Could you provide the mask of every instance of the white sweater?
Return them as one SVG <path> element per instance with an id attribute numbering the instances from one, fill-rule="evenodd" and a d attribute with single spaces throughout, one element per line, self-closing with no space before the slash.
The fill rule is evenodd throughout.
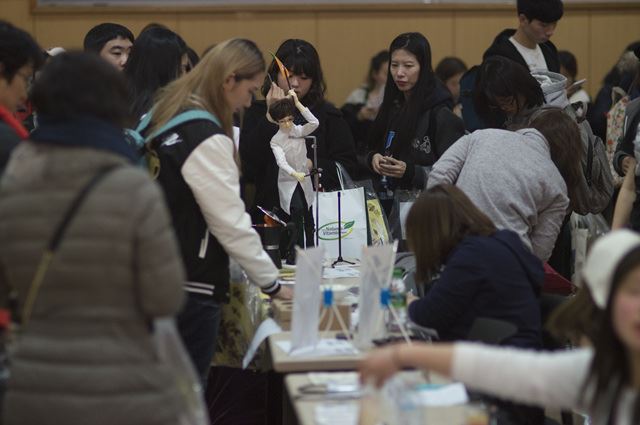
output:
<path id="1" fill-rule="evenodd" d="M 466 384 L 469 388 L 518 402 L 534 404 L 547 407 L 585 410 L 589 407 L 581 403 L 583 386 L 588 374 L 594 352 L 590 349 L 581 349 L 552 352 L 541 352 L 513 348 L 495 347 L 470 343 L 456 343 L 454 351 L 452 378 Z M 617 405 L 618 417 L 615 425 L 632 425 L 634 391 L 626 390 Z M 593 425 L 606 424 L 606 419 L 601 412 L 588 412 L 592 415 Z"/>

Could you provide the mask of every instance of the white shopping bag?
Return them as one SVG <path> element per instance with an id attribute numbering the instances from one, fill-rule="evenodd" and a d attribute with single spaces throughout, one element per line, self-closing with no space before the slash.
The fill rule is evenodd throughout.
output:
<path id="1" fill-rule="evenodd" d="M 339 242 L 341 245 L 342 258 L 347 259 L 359 259 L 361 255 L 363 246 L 367 246 L 367 221 L 365 197 L 363 188 L 356 188 L 330 192 L 319 192 L 318 197 L 319 207 L 317 228 L 319 245 L 325 248 L 325 258 L 334 259 L 339 256 Z M 338 224 L 338 194 L 340 198 L 340 224 Z"/>
<path id="2" fill-rule="evenodd" d="M 291 351 L 298 349 L 315 346 L 318 341 L 319 312 L 321 301 L 320 285 L 322 277 L 323 247 L 317 247 L 303 250 L 296 246 L 296 279 L 293 303 L 293 308 L 291 330 L 292 334 Z"/>
<path id="3" fill-rule="evenodd" d="M 382 306 L 380 300 L 382 288 L 389 288 L 392 275 L 397 247 L 397 241 L 392 244 L 379 246 L 365 247 L 362 251 L 361 279 L 359 287 L 359 310 L 358 328 L 355 339 L 357 348 L 367 348 L 371 346 L 373 340 L 383 337 L 385 326 Z"/>

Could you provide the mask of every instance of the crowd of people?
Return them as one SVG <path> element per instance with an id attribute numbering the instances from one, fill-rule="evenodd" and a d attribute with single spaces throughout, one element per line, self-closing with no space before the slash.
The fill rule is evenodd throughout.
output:
<path id="1" fill-rule="evenodd" d="M 83 51 L 43 50 L 27 32 L 0 20 L 0 302 L 21 329 L 10 349 L 10 377 L 1 410 L 4 424 L 177 424 L 184 418 L 185 401 L 166 364 L 159 362 L 154 347 L 154 319 L 175 316 L 177 328 L 202 385 L 206 387 L 224 304 L 229 301 L 230 259 L 241 265 L 251 282 L 270 298 L 292 299 L 292 289 L 278 284 L 278 271 L 252 226 L 265 221 L 264 210 L 296 225 L 298 245 L 313 246 L 315 223 L 309 210 L 312 190 L 340 190 L 343 173 L 369 182 L 381 199 L 392 199 L 397 191 L 421 192 L 406 218 L 406 243 L 416 260 L 416 281 L 426 289 L 422 297 L 409 296 L 408 316 L 412 321 L 437 330 L 445 344 L 393 346 L 374 351 L 361 364 L 362 381 L 380 385 L 400 368 L 431 368 L 503 400 L 507 423 L 544 424 L 544 406 L 586 409 L 595 425 L 640 423 L 640 268 L 640 202 L 636 195 L 640 133 L 640 46 L 632 42 L 607 77 L 593 103 L 581 85 L 575 56 L 557 49 L 550 40 L 565 11 L 561 0 L 517 0 L 517 28 L 501 31 L 483 55 L 483 62 L 470 68 L 458 58 L 446 57 L 434 68 L 429 40 L 419 31 L 400 34 L 371 59 L 365 80 L 339 108 L 328 102 L 320 57 L 312 42 L 290 38 L 279 44 L 269 64 L 253 40 L 235 38 L 215 43 L 199 56 L 180 35 L 160 24 L 150 24 L 136 36 L 122 24 L 102 23 L 86 32 Z M 580 289 L 554 313 L 560 338 L 570 339 L 575 349 L 544 354 L 541 296 L 551 275 L 568 283 L 576 273 Z M 628 227 L 605 236 L 593 246 L 583 270 L 574 270 L 570 216 L 599 213 L 612 209 L 615 227 Z M 463 342 L 478 317 L 510 322 L 517 330 L 497 348 Z M 626 119 L 606 124 L 613 106 Z M 620 94 L 620 103 L 611 103 L 611 92 Z"/>

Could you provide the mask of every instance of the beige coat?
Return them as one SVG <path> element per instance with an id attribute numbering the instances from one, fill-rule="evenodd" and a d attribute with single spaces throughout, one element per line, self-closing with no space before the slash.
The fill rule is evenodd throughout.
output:
<path id="1" fill-rule="evenodd" d="M 89 148 L 54 147 L 23 142 L 15 151 L 0 185 L 0 301 L 5 305 L 9 284 L 17 289 L 21 307 L 43 250 L 71 200 L 99 168 L 116 163 L 124 164 L 96 185 L 73 220 L 49 269 L 35 304 L 32 317 L 15 346 L 12 357 L 11 373 L 4 411 L 5 424 L 36 425 L 115 425 L 174 424 L 183 403 L 170 371 L 156 359 L 148 326 L 149 318 L 177 314 L 182 302 L 183 270 L 169 218 L 159 189 L 144 173 L 114 154 Z"/>

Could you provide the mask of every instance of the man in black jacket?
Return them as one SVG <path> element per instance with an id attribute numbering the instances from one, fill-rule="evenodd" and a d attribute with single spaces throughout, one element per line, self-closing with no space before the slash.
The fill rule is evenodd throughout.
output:
<path id="1" fill-rule="evenodd" d="M 519 25 L 517 29 L 506 29 L 496 36 L 493 43 L 483 55 L 483 59 L 492 56 L 503 56 L 515 61 L 531 69 L 542 69 L 559 73 L 559 60 L 556 48 L 550 40 L 555 30 L 557 23 L 563 15 L 563 5 L 561 0 L 517 0 L 517 9 Z"/>

